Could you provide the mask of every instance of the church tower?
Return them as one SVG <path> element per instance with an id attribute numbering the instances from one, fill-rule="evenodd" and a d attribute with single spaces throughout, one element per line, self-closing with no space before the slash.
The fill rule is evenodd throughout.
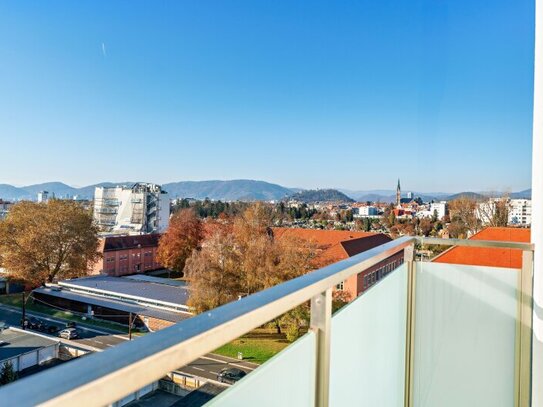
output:
<path id="1" fill-rule="evenodd" d="M 401 194 L 400 179 L 398 179 L 398 181 L 396 193 L 396 203 L 398 208 L 400 208 L 401 204 Z"/>

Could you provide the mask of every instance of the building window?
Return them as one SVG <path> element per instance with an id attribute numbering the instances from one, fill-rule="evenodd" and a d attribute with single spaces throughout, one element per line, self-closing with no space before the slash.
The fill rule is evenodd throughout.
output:
<path id="1" fill-rule="evenodd" d="M 344 290 L 344 283 L 343 281 L 341 282 L 340 283 L 336 285 L 336 289 L 339 290 Z"/>

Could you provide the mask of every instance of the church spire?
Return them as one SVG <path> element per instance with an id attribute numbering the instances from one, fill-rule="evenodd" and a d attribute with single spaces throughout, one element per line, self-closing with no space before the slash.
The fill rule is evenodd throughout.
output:
<path id="1" fill-rule="evenodd" d="M 398 178 L 397 188 L 396 193 L 396 202 L 398 209 L 401 205 L 401 192 L 400 179 Z"/>

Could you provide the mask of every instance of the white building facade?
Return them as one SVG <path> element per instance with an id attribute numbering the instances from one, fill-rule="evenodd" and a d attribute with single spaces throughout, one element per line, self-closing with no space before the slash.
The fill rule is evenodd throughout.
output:
<path id="1" fill-rule="evenodd" d="M 433 202 L 429 204 L 424 205 L 423 209 L 417 211 L 416 216 L 419 218 L 433 218 L 435 215 L 439 221 L 444 218 L 448 212 L 448 206 L 446 201 L 441 201 L 439 202 Z"/>
<path id="2" fill-rule="evenodd" d="M 532 201 L 528 199 L 511 199 L 510 202 L 508 218 L 508 223 L 514 225 L 530 225 L 532 221 Z"/>
<path id="3" fill-rule="evenodd" d="M 433 217 L 436 213 L 437 214 L 437 218 L 440 220 L 447 215 L 447 202 L 445 201 L 441 201 L 439 202 L 434 202 L 430 204 L 430 208 L 429 209 Z"/>
<path id="4" fill-rule="evenodd" d="M 170 203 L 168 193 L 162 190 L 161 185 L 138 183 L 132 186 L 96 187 L 94 199 L 94 219 L 102 232 L 135 234 L 156 233 L 162 233 L 168 228 L 170 213 Z"/>
<path id="5" fill-rule="evenodd" d="M 352 208 L 354 218 L 355 217 L 369 217 L 378 216 L 379 214 L 379 210 L 374 206 L 363 206 L 359 207 L 356 207 Z"/>

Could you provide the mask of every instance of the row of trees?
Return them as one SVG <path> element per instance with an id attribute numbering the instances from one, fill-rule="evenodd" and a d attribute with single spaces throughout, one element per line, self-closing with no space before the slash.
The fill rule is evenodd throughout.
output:
<path id="1" fill-rule="evenodd" d="M 224 202 L 220 200 L 213 201 L 208 198 L 201 200 L 190 200 L 185 198 L 181 200 L 171 208 L 174 214 L 183 209 L 191 208 L 200 218 L 217 218 L 224 215 L 229 217 L 236 216 L 243 212 L 250 204 L 246 202 L 239 201 L 233 202 Z"/>

